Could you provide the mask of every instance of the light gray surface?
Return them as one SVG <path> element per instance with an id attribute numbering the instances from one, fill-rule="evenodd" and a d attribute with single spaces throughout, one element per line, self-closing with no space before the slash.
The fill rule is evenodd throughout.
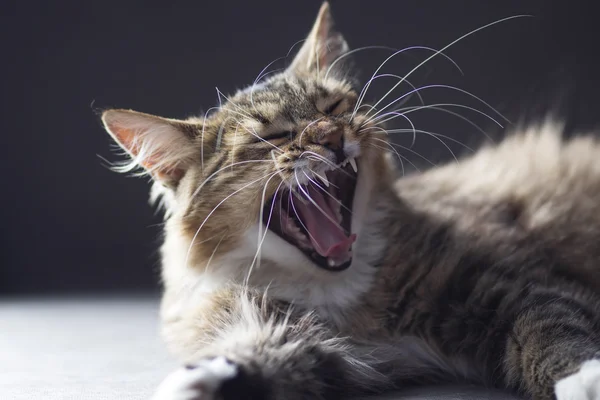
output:
<path id="1" fill-rule="evenodd" d="M 168 372 L 177 366 L 167 354 L 159 338 L 157 315 L 158 302 L 154 299 L 140 299 L 116 300 L 70 299 L 66 300 L 48 300 L 4 301 L 0 302 L 0 399 L 38 400 L 73 399 L 115 400 L 148 399 L 151 393 Z"/>
<path id="2" fill-rule="evenodd" d="M 175 361 L 167 354 L 158 334 L 158 300 L 150 298 L 104 298 L 100 299 L 72 299 L 0 300 L 0 400 L 147 400 L 155 388 L 168 372 L 177 367 Z M 385 396 L 385 400 L 447 400 L 472 399 L 509 400 L 509 396 L 476 388 L 438 387 L 413 389 L 403 393 Z"/>

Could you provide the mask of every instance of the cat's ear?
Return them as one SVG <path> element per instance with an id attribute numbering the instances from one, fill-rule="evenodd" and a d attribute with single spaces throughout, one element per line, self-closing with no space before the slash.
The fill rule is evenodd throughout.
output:
<path id="1" fill-rule="evenodd" d="M 327 70 L 336 59 L 348 51 L 348 46 L 342 35 L 333 29 L 333 20 L 331 16 L 329 2 L 324 2 L 320 9 L 316 20 L 311 31 L 289 67 L 288 71 L 300 76 L 315 75 L 321 71 Z"/>
<path id="2" fill-rule="evenodd" d="M 182 121 L 163 118 L 130 110 L 107 110 L 102 115 L 102 120 L 107 131 L 114 139 L 131 157 L 131 161 L 116 167 L 117 171 L 128 172 L 142 166 L 153 178 L 167 185 L 177 184 L 193 160 L 196 152 L 193 143 L 194 132 L 198 132 L 198 125 Z"/>

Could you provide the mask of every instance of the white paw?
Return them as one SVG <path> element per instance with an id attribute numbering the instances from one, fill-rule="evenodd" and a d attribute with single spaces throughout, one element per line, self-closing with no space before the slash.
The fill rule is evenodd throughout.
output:
<path id="1" fill-rule="evenodd" d="M 557 400 L 600 400 L 600 360 L 593 360 L 583 363 L 579 371 L 557 382 L 555 386 L 555 391 Z"/>
<path id="2" fill-rule="evenodd" d="M 223 383 L 227 380 L 235 377 L 238 371 L 236 366 L 232 364 L 223 357 L 217 357 L 217 358 L 201 360 L 195 364 L 195 368 L 181 368 L 170 374 L 159 386 L 153 397 L 153 400 L 215 400 L 217 392 Z"/>

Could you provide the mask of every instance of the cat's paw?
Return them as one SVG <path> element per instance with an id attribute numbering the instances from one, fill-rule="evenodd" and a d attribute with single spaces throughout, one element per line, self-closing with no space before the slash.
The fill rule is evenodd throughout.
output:
<path id="1" fill-rule="evenodd" d="M 162 382 L 153 396 L 153 400 L 213 400 L 221 397 L 220 392 L 226 382 L 237 379 L 239 372 L 238 367 L 223 357 L 217 357 L 209 359 L 203 359 L 191 366 L 181 368 L 172 373 Z"/>
<path id="2" fill-rule="evenodd" d="M 555 391 L 557 400 L 600 400 L 600 360 L 592 360 L 584 363 L 578 372 L 563 379 L 557 382 L 555 386 Z"/>

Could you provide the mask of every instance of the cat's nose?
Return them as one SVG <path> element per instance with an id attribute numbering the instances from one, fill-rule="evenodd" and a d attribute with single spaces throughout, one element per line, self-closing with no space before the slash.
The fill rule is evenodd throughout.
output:
<path id="1" fill-rule="evenodd" d="M 316 124 L 315 135 L 315 142 L 335 152 L 343 149 L 343 129 L 337 126 L 333 123 L 328 121 L 321 121 Z"/>

